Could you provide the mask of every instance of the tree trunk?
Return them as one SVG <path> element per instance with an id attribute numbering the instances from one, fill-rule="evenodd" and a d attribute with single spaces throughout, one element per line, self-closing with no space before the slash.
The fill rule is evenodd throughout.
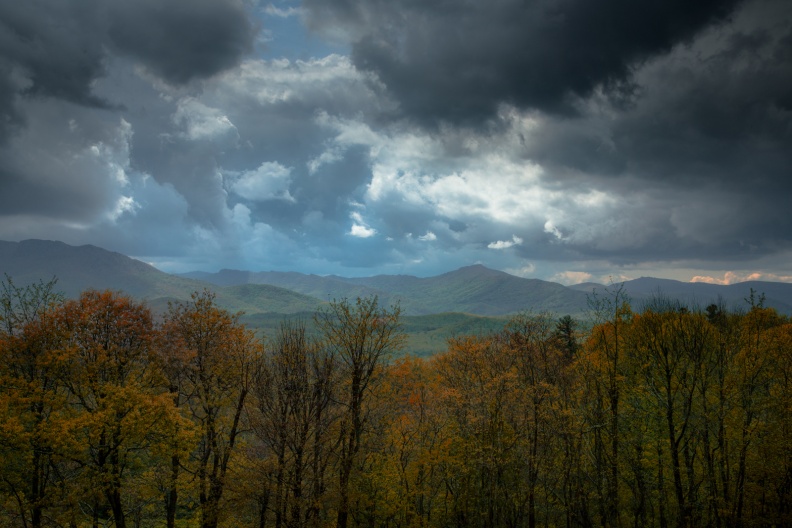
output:
<path id="1" fill-rule="evenodd" d="M 116 528 L 126 528 L 126 521 L 125 514 L 123 510 L 122 497 L 119 489 L 115 488 L 108 493 L 108 501 L 110 502 L 111 510 L 113 514 L 114 523 Z"/>
<path id="2" fill-rule="evenodd" d="M 340 468 L 339 483 L 339 504 L 337 516 L 337 528 L 347 528 L 348 523 L 349 505 L 349 498 L 348 489 L 352 466 L 351 459 L 348 455 L 346 460 L 342 461 L 342 467 Z"/>
<path id="3" fill-rule="evenodd" d="M 179 463 L 180 463 L 178 455 L 174 455 L 171 459 L 171 471 L 170 488 L 166 496 L 166 524 L 167 528 L 175 528 L 175 520 L 177 508 L 178 492 L 177 482 L 179 470 Z"/>

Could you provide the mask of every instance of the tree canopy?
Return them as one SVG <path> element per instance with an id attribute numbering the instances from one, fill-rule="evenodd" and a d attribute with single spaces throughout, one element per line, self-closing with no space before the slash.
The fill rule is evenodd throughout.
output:
<path id="1" fill-rule="evenodd" d="M 454 336 L 445 352 L 424 360 L 400 352 L 405 344 L 398 307 L 381 307 L 375 297 L 331 302 L 313 321 L 289 320 L 270 336 L 256 336 L 234 315 L 219 308 L 211 291 L 196 292 L 189 302 L 173 304 L 160 318 L 123 293 L 88 291 L 70 301 L 54 294 L 54 282 L 18 288 L 7 278 L 0 290 L 0 526 L 124 526 L 301 528 L 330 526 L 455 527 L 787 526 L 792 518 L 792 323 L 755 297 L 742 313 L 714 305 L 698 310 L 659 298 L 636 312 L 618 290 L 594 301 L 590 323 L 548 314 L 518 313 L 499 332 Z"/>

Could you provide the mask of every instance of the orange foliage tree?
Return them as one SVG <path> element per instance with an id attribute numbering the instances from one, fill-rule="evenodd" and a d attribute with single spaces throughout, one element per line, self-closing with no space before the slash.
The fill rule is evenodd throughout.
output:
<path id="1" fill-rule="evenodd" d="M 141 506 L 130 500 L 129 482 L 142 470 L 147 462 L 145 454 L 152 444 L 160 440 L 158 427 L 170 417 L 170 402 L 160 390 L 154 350 L 156 331 L 149 309 L 127 297 L 111 292 L 86 291 L 78 299 L 64 303 L 53 314 L 60 340 L 54 360 L 61 370 L 61 381 L 68 393 L 73 412 L 62 424 L 62 440 L 79 472 L 82 488 L 75 498 L 90 512 L 95 526 L 103 518 L 111 517 L 116 527 L 123 528 L 132 510 Z"/>
<path id="2" fill-rule="evenodd" d="M 52 364 L 51 349 L 59 341 L 49 313 L 62 301 L 62 297 L 54 292 L 55 280 L 18 287 L 7 276 L 0 289 L 0 476 L 0 485 L 9 497 L 14 497 L 13 505 L 3 506 L 13 524 L 41 528 L 47 515 L 53 516 L 59 502 L 56 469 L 62 468 L 62 454 L 57 448 L 58 423 L 67 410 L 67 403 L 56 366 Z"/>

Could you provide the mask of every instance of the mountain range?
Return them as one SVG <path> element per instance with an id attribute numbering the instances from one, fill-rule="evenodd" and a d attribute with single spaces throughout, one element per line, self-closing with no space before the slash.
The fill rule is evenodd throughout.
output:
<path id="1" fill-rule="evenodd" d="M 728 285 L 684 282 L 646 277 L 608 286 L 592 283 L 568 286 L 541 280 L 518 277 L 479 265 L 468 266 L 437 276 L 423 278 L 405 275 L 383 275 L 353 278 L 312 275 L 293 272 L 224 270 L 214 273 L 198 271 L 177 275 L 165 273 L 144 262 L 91 245 L 73 246 L 61 242 L 38 240 L 27 240 L 19 242 L 0 242 L 0 274 L 7 274 L 18 286 L 57 277 L 57 289 L 70 298 L 89 288 L 120 290 L 148 303 L 156 311 L 166 310 L 168 301 L 188 300 L 192 292 L 208 289 L 215 291 L 218 305 L 233 312 L 244 311 L 247 321 L 261 328 L 272 327 L 285 316 L 301 314 L 307 318 L 328 301 L 376 295 L 382 305 L 400 304 L 407 331 L 423 335 L 422 340 L 442 344 L 447 336 L 475 329 L 492 329 L 502 326 L 508 315 L 523 311 L 546 312 L 585 317 L 593 291 L 607 295 L 606 290 L 621 287 L 637 310 L 658 296 L 678 300 L 688 305 L 703 307 L 713 302 L 720 302 L 731 308 L 745 307 L 752 290 L 758 295 L 764 295 L 764 303 L 785 314 L 792 314 L 792 284 L 754 281 Z"/>
<path id="2" fill-rule="evenodd" d="M 585 311 L 587 304 L 586 293 L 567 288 L 559 284 L 535 279 L 528 279 L 517 277 L 479 265 L 473 265 L 434 277 L 422 278 L 405 275 L 380 275 L 371 277 L 351 278 L 328 276 L 307 275 L 293 272 L 253 272 L 233 270 L 222 270 L 217 273 L 194 272 L 181 275 L 181 277 L 199 280 L 223 287 L 230 287 L 249 284 L 278 286 L 325 301 L 343 298 L 353 298 L 374 295 L 385 305 L 398 303 L 406 315 L 424 315 L 448 312 L 458 312 L 489 316 L 509 315 L 523 310 L 546 311 L 558 313 L 579 313 Z"/>

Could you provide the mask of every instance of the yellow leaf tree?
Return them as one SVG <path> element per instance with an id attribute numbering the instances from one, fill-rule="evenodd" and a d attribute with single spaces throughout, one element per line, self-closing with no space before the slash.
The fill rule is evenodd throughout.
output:
<path id="1" fill-rule="evenodd" d="M 80 471 L 81 485 L 75 496 L 91 514 L 94 526 L 103 518 L 111 518 L 117 528 L 124 528 L 131 508 L 137 506 L 128 502 L 130 479 L 143 470 L 149 448 L 160 439 L 158 427 L 171 416 L 169 399 L 159 389 L 158 373 L 154 366 L 154 347 L 156 332 L 149 309 L 125 296 L 111 292 L 86 291 L 78 299 L 67 302 L 57 309 L 54 315 L 60 338 L 57 361 L 61 370 L 61 381 L 68 393 L 73 412 L 65 426 L 65 435 L 61 440 Z"/>
<path id="2" fill-rule="evenodd" d="M 59 422 L 67 411 L 67 402 L 51 352 L 59 340 L 52 323 L 52 312 L 63 298 L 54 292 L 55 280 L 18 287 L 7 276 L 0 289 L 0 475 L 0 489 L 4 488 L 8 497 L 14 497 L 10 521 L 21 526 L 41 527 L 45 516 L 58 517 L 58 479 L 53 470 L 61 465 L 62 453 L 58 452 L 55 437 Z"/>
<path id="3" fill-rule="evenodd" d="M 239 323 L 237 315 L 232 315 L 215 304 L 214 294 L 205 291 L 193 294 L 190 302 L 173 304 L 166 315 L 162 328 L 170 348 L 163 352 L 168 358 L 172 377 L 178 372 L 179 382 L 170 384 L 179 394 L 180 407 L 185 416 L 193 422 L 198 432 L 198 442 L 193 449 L 189 460 L 179 461 L 171 468 L 185 467 L 197 482 L 201 528 L 216 528 L 220 519 L 222 502 L 232 458 L 238 451 L 246 399 L 250 393 L 252 379 L 262 352 L 262 346 L 252 333 Z M 175 512 L 177 495 L 174 487 L 168 493 L 170 510 Z"/>

